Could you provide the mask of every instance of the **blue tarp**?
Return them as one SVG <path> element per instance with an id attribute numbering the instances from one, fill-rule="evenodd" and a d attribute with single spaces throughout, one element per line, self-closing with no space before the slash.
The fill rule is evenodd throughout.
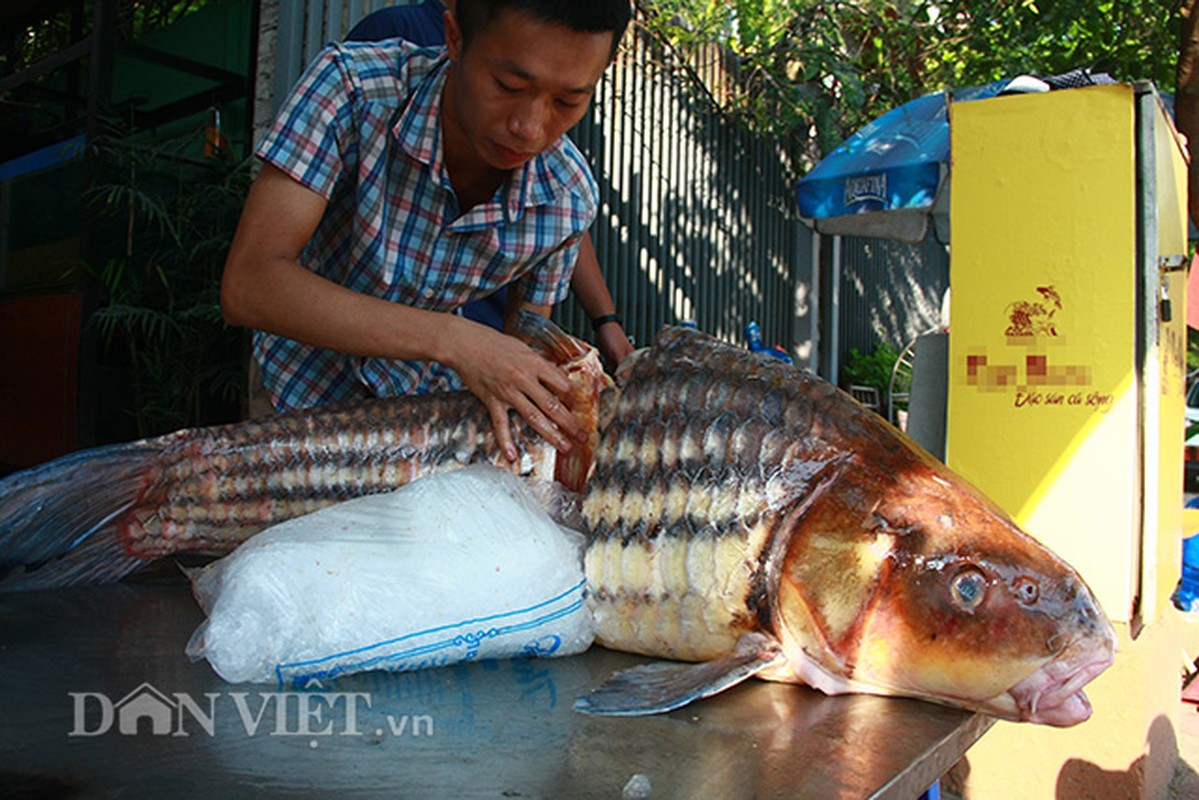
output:
<path id="1" fill-rule="evenodd" d="M 0 181 L 6 181 L 25 176 L 82 157 L 85 149 L 86 138 L 83 134 L 43 148 L 0 164 Z"/>

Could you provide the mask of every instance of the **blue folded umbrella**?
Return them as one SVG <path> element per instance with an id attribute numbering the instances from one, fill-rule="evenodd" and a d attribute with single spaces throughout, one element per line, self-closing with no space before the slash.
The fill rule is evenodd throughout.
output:
<path id="1" fill-rule="evenodd" d="M 950 137 L 947 111 L 951 93 L 940 92 L 922 97 L 892 109 L 856 132 L 826 157 L 798 183 L 798 199 L 802 216 L 809 219 L 823 219 L 854 214 L 905 209 L 930 209 L 935 202 L 949 158 Z M 952 92 L 952 100 L 958 102 L 998 96 L 1010 82 L 1005 80 Z"/>

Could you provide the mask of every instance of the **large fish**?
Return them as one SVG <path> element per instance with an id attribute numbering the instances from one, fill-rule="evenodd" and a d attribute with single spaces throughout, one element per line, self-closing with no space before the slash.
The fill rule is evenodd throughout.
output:
<path id="1" fill-rule="evenodd" d="M 698 664 L 657 664 L 621 673 L 575 705 L 592 714 L 641 714 L 670 710 L 751 677 L 806 683 L 829 694 L 861 692 L 915 697 L 1013 719 L 1062 726 L 1076 724 L 1091 715 L 1082 687 L 1113 662 L 1115 634 L 1085 583 L 1071 568 L 1020 530 L 999 508 L 893 428 L 834 387 L 793 367 L 725 345 L 691 329 L 666 329 L 652 347 L 634 354 L 618 371 L 619 390 L 607 392 L 593 355 L 560 333 L 543 328 L 533 341 L 567 367 L 577 388 L 572 407 L 599 435 L 598 446 L 579 448 L 562 463 L 541 439 L 522 430 L 518 473 L 558 478 L 583 489 L 580 518 L 588 538 L 585 564 L 598 641 L 608 647 Z M 15 572 L 8 582 L 23 587 L 116 577 L 147 559 L 182 550 L 225 552 L 262 527 L 348 497 L 393 488 L 423 474 L 480 461 L 502 464 L 482 405 L 467 395 L 377 401 L 347 410 L 315 411 L 196 431 L 70 456 L 0 482 L 0 565 Z"/>
<path id="2" fill-rule="evenodd" d="M 689 329 L 676 328 L 660 334 L 653 348 L 635 353 L 619 370 L 620 394 L 601 411 L 603 433 L 582 507 L 589 542 L 585 565 L 598 642 L 610 648 L 702 663 L 696 667 L 654 666 L 632 670 L 579 702 L 580 709 L 613 714 L 667 710 L 756 674 L 774 680 L 802 682 L 830 694 L 857 692 L 918 697 L 1011 719 L 1066 726 L 1088 719 L 1092 710 L 1081 688 L 1114 661 L 1115 633 L 1086 584 L 1068 565 L 1017 527 L 1000 509 L 901 433 L 830 384 L 774 359 L 753 357 Z"/>

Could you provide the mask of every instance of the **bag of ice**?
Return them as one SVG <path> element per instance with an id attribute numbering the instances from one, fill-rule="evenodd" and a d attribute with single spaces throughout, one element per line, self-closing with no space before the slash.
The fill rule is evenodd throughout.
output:
<path id="1" fill-rule="evenodd" d="M 592 620 L 584 603 L 583 536 L 556 524 L 515 476 L 491 466 L 476 466 L 424 478 L 393 492 L 351 500 L 275 526 L 255 536 L 230 555 L 192 574 L 193 591 L 208 617 L 193 634 L 186 651 L 193 660 L 206 658 L 221 677 L 230 682 L 276 682 L 280 688 L 303 688 L 312 682 L 371 669 L 406 671 L 477 659 L 578 654 L 588 648 L 593 640 Z"/>

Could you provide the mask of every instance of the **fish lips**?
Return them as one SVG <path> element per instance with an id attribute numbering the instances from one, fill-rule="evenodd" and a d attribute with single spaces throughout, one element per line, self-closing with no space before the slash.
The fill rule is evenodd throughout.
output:
<path id="1" fill-rule="evenodd" d="M 1115 651 L 1092 651 L 1073 658 L 1059 658 L 1047 664 L 1011 688 L 1007 693 L 1015 707 L 1012 719 L 1057 727 L 1069 727 L 1085 721 L 1092 715 L 1092 707 L 1082 688 L 1114 663 Z"/>

